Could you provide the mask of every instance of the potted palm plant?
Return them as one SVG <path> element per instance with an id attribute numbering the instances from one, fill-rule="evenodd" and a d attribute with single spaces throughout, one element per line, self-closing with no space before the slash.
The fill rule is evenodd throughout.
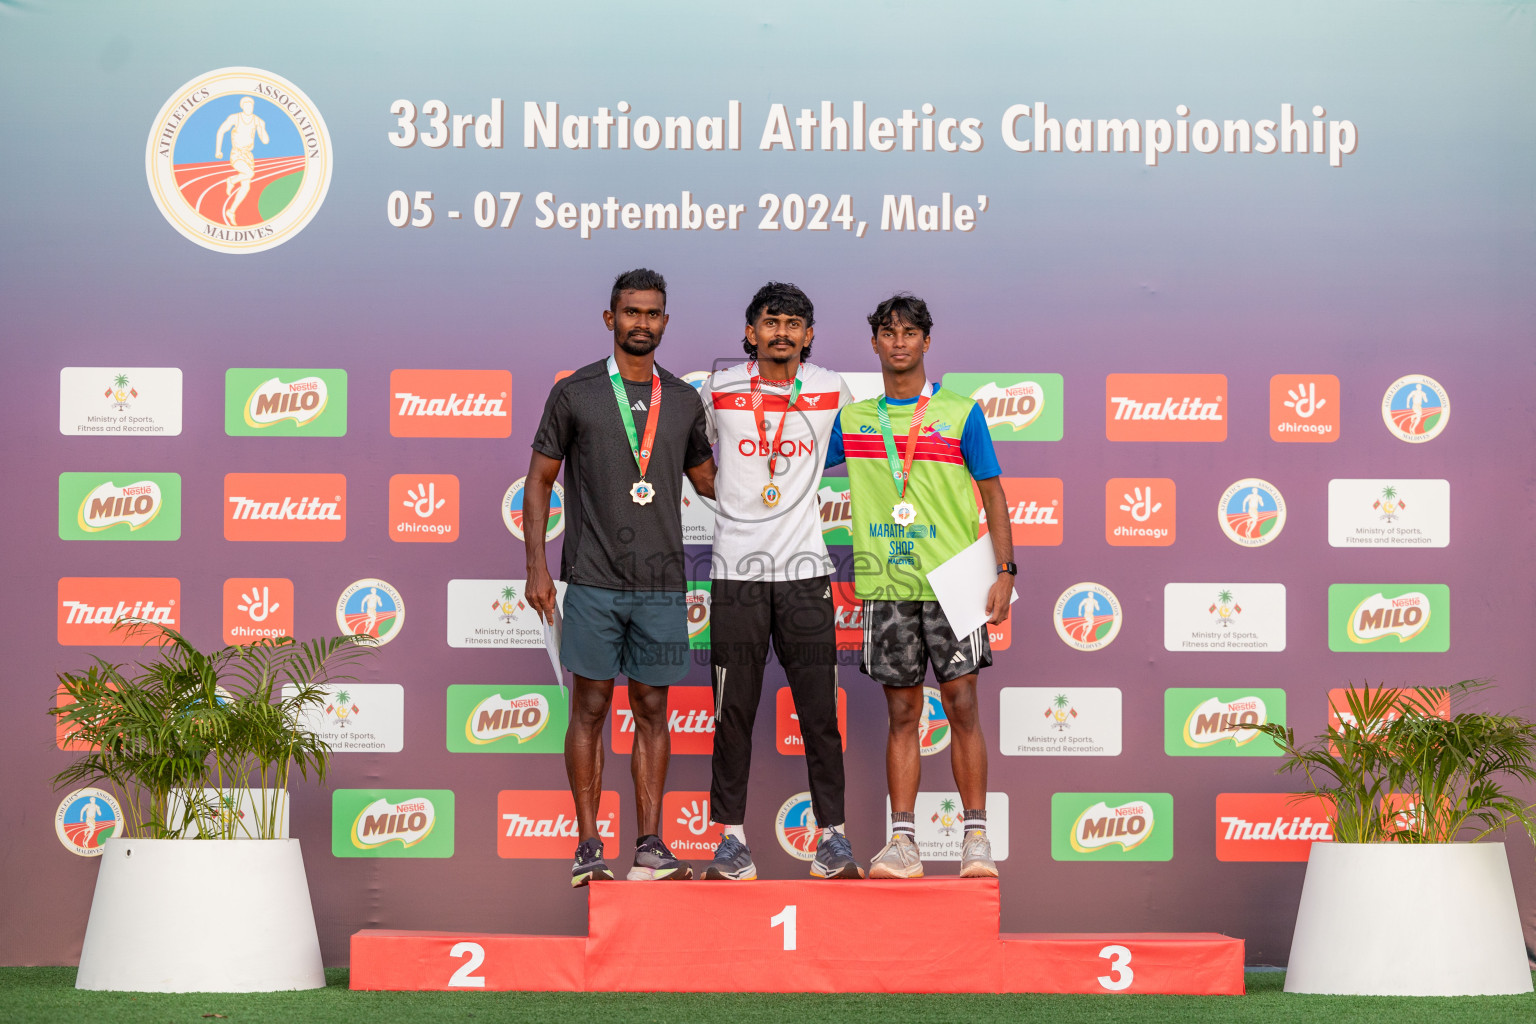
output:
<path id="1" fill-rule="evenodd" d="M 172 629 L 142 621 L 123 621 L 118 627 L 158 648 L 159 655 L 130 669 L 97 658 L 82 672 L 61 672 L 57 715 L 78 757 L 53 779 L 55 786 L 105 786 L 122 806 L 123 829 L 105 842 L 77 977 L 77 988 L 141 991 L 266 991 L 323 987 L 325 981 L 299 841 L 286 836 L 288 790 L 295 776 L 323 781 L 331 750 L 302 722 L 305 712 L 324 703 L 327 684 L 368 648 L 368 637 L 346 636 L 306 642 L 271 637 L 205 654 Z"/>
<path id="2" fill-rule="evenodd" d="M 1455 709 L 1486 683 L 1469 679 L 1449 687 L 1348 689 L 1335 721 L 1313 742 L 1298 744 L 1293 729 L 1274 723 L 1257 727 L 1275 739 L 1286 755 L 1278 771 L 1303 773 L 1308 794 L 1329 802 L 1334 842 L 1312 844 L 1288 966 L 1286 991 L 1338 994 L 1423 995 L 1515 994 L 1533 990 L 1504 844 L 1481 841 L 1518 823 L 1536 838 L 1536 809 L 1512 789 L 1536 782 L 1536 724 L 1514 715 Z"/>

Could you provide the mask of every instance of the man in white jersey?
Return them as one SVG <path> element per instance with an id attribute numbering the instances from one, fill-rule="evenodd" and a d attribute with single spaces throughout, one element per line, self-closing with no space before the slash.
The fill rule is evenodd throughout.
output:
<path id="1" fill-rule="evenodd" d="M 839 408 L 852 398 L 838 373 L 807 363 L 813 338 L 814 308 L 803 292 L 792 284 L 772 282 L 760 288 L 747 308 L 744 348 L 750 360 L 713 374 L 702 390 L 710 441 L 718 445 L 717 508 L 712 557 L 711 632 L 716 720 L 712 765 L 711 816 L 725 834 L 703 876 L 708 879 L 749 880 L 757 877 L 744 830 L 752 735 L 770 640 L 789 681 L 804 743 L 813 812 L 820 829 L 811 875 L 821 878 L 863 878 L 844 832 L 842 739 L 836 717 L 836 630 L 830 578 L 833 567 L 822 538 L 817 492 L 828 440 Z"/>

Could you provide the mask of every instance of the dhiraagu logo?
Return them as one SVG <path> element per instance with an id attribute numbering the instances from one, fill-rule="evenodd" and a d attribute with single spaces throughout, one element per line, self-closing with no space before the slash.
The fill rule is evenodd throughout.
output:
<path id="1" fill-rule="evenodd" d="M 1052 859 L 1059 861 L 1169 861 L 1173 855 L 1173 799 L 1168 793 L 1055 793 L 1052 797 Z"/>
<path id="2" fill-rule="evenodd" d="M 565 692 L 560 686 L 509 685 L 497 686 L 475 685 L 450 685 L 447 689 L 447 750 L 461 753 L 560 753 L 563 749 L 568 716 Z"/>
<path id="3" fill-rule="evenodd" d="M 977 401 L 986 419 L 993 441 L 1060 441 L 1063 436 L 1063 375 L 1052 373 L 1008 373 L 1000 374 L 946 373 L 942 379 L 942 387 Z"/>
<path id="4" fill-rule="evenodd" d="M 342 858 L 448 858 L 454 854 L 454 792 L 447 790 L 343 790 L 333 793 L 332 818 L 332 854 Z"/>
<path id="5" fill-rule="evenodd" d="M 225 430 L 228 436 L 285 436 L 340 437 L 346 435 L 348 407 L 347 372 L 340 369 L 301 369 L 233 368 L 226 371 Z"/>
<path id="6" fill-rule="evenodd" d="M 181 537 L 181 477 L 174 473 L 119 472 L 115 473 L 61 473 L 59 477 L 59 538 L 67 540 L 122 540 L 173 541 Z"/>
<path id="7" fill-rule="evenodd" d="M 1202 688 L 1170 688 L 1165 691 L 1165 753 L 1170 756 L 1243 756 L 1276 757 L 1282 755 L 1273 740 L 1254 727 L 1271 723 L 1286 725 L 1286 697 L 1283 689 L 1249 688 L 1222 690 Z"/>
<path id="8" fill-rule="evenodd" d="M 1443 584 L 1334 584 L 1329 587 L 1329 648 L 1336 652 L 1446 652 L 1450 638 L 1449 587 Z"/>

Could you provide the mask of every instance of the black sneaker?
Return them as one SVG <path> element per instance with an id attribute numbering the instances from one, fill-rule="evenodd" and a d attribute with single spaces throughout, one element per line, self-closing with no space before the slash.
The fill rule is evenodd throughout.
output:
<path id="1" fill-rule="evenodd" d="M 851 844 L 842 832 L 828 832 L 819 842 L 811 870 L 812 877 L 827 879 L 862 879 L 864 875 L 863 871 L 852 855 Z"/>
<path id="2" fill-rule="evenodd" d="M 641 838 L 637 845 L 635 860 L 627 875 L 627 880 L 685 880 L 693 878 L 691 865 L 676 859 L 658 836 L 649 835 Z"/>
<path id="3" fill-rule="evenodd" d="M 581 842 L 577 848 L 572 872 L 571 887 L 582 887 L 595 880 L 612 881 L 615 875 L 603 859 L 603 845 L 600 839 L 593 838 Z"/>

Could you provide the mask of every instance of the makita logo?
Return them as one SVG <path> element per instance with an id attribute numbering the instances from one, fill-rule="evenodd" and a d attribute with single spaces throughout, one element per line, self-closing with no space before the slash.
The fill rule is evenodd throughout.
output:
<path id="1" fill-rule="evenodd" d="M 1220 825 L 1224 830 L 1222 837 L 1224 841 L 1245 840 L 1301 841 L 1333 841 L 1334 837 L 1327 819 L 1314 820 L 1311 816 L 1293 816 L 1288 820 L 1279 816 L 1272 820 L 1252 821 L 1236 816 L 1224 816 L 1219 819 Z"/>
<path id="2" fill-rule="evenodd" d="M 151 600 L 138 600 L 130 604 L 126 601 L 119 601 L 115 604 L 97 605 L 75 600 L 61 600 L 60 605 L 64 623 L 70 625 L 93 624 L 113 624 L 124 618 L 151 622 L 173 627 L 177 625 L 175 603 L 160 605 Z"/>
<path id="3" fill-rule="evenodd" d="M 1336 812 L 1333 803 L 1325 797 L 1284 793 L 1218 793 L 1216 798 L 1214 840 L 1217 860 L 1233 862 L 1304 862 L 1308 860 L 1313 843 L 1336 841 L 1329 819 Z"/>
<path id="4" fill-rule="evenodd" d="M 573 816 L 568 817 L 562 813 L 553 818 L 532 818 L 513 812 L 500 815 L 506 824 L 504 833 L 507 838 L 527 837 L 548 838 L 554 837 L 575 839 L 578 835 L 577 819 Z M 615 822 L 611 819 L 599 819 L 596 824 L 599 837 L 606 840 L 615 839 L 617 834 Z"/>
<path id="5" fill-rule="evenodd" d="M 667 723 L 673 755 L 695 754 L 712 755 L 715 730 L 713 689 L 709 686 L 671 686 L 667 692 Z M 632 753 L 636 730 L 633 711 L 630 705 L 627 689 L 614 688 L 610 742 L 614 754 L 627 755 Z"/>
<path id="6" fill-rule="evenodd" d="M 1056 505 L 1041 505 L 1033 500 L 1025 502 L 1021 502 L 1010 507 L 1010 518 L 1012 523 L 1016 525 L 1057 525 L 1059 521 L 1056 516 Z"/>
<path id="7" fill-rule="evenodd" d="M 160 487 L 152 481 L 139 481 L 120 488 L 110 481 L 95 487 L 81 503 L 78 526 L 93 533 L 121 523 L 128 523 L 130 531 L 136 530 L 152 521 L 162 506 L 162 495 Z"/>
<path id="8" fill-rule="evenodd" d="M 233 541 L 342 541 L 346 535 L 346 477 L 340 474 L 302 473 L 232 473 L 225 476 L 224 529 L 225 539 Z"/>
<path id="9" fill-rule="evenodd" d="M 673 735 L 696 734 L 713 734 L 715 730 L 715 721 L 712 712 L 696 709 L 686 713 L 676 710 L 669 711 L 667 722 L 669 732 Z M 633 733 L 635 729 L 632 711 L 628 708 L 616 711 L 620 732 Z"/>
<path id="10" fill-rule="evenodd" d="M 235 507 L 229 513 L 234 520 L 274 520 L 291 521 L 324 520 L 340 522 L 344 519 L 339 512 L 339 501 L 326 501 L 319 496 L 301 497 L 285 497 L 280 501 L 263 501 L 240 495 L 228 496 L 227 501 Z"/>
<path id="11" fill-rule="evenodd" d="M 578 828 L 573 798 L 568 790 L 502 790 L 497 795 L 497 853 L 501 858 L 569 860 L 573 846 L 578 838 Z M 595 821 L 598 837 L 611 844 L 618 840 L 620 801 L 617 791 L 603 790 L 600 795 Z M 619 856 L 618 851 L 610 844 L 609 857 Z"/>
<path id="12" fill-rule="evenodd" d="M 1110 374 L 1106 379 L 1106 436 L 1109 441 L 1152 441 L 1217 442 L 1226 440 L 1227 432 L 1226 403 L 1228 384 L 1224 374 Z"/>
<path id="13" fill-rule="evenodd" d="M 292 420 L 296 426 L 302 426 L 318 418 L 325 410 L 328 399 L 327 384 L 322 378 L 310 376 L 286 383 L 276 376 L 261 383 L 247 398 L 244 413 L 247 424 L 253 427 L 266 427 L 286 419 Z"/>
<path id="14" fill-rule="evenodd" d="M 397 412 L 397 416 L 462 417 L 501 417 L 507 415 L 504 398 L 490 398 L 484 393 L 460 396 L 455 392 L 444 398 L 431 398 L 406 392 L 396 392 L 394 398 L 400 403 Z"/>
<path id="15" fill-rule="evenodd" d="M 509 437 L 511 430 L 510 398 L 512 383 L 511 372 L 503 370 L 394 370 L 390 379 L 390 430 L 393 437 Z"/>
<path id="16" fill-rule="evenodd" d="M 1200 397 L 1164 398 L 1161 404 L 1155 402 L 1142 402 L 1123 396 L 1112 396 L 1109 401 L 1115 406 L 1114 415 L 1115 420 L 1141 420 L 1186 421 L 1200 420 L 1219 421 L 1224 420 L 1220 398 L 1208 402 Z"/>

